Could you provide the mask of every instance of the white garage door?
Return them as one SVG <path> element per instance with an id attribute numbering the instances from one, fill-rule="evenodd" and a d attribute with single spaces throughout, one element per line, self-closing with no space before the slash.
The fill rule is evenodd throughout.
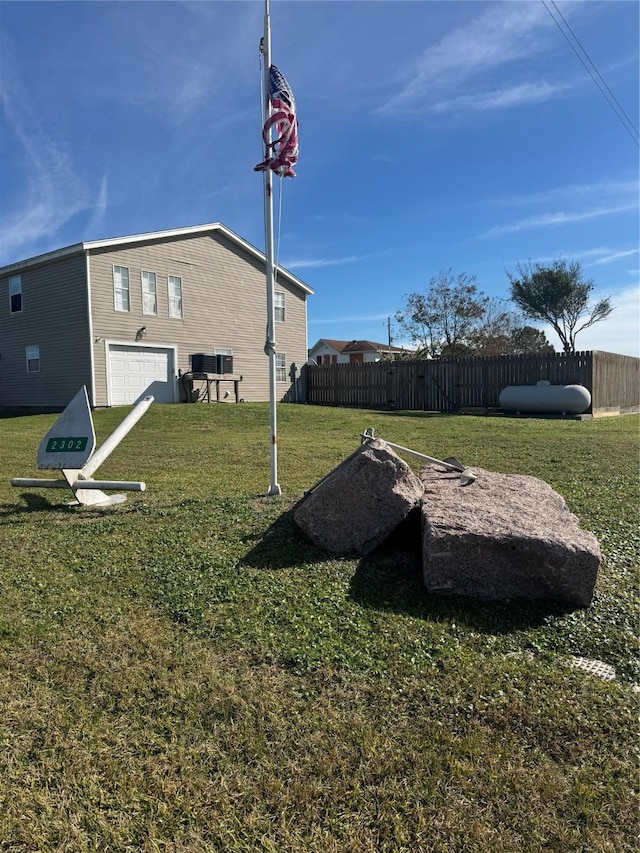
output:
<path id="1" fill-rule="evenodd" d="M 173 350 L 167 348 L 143 347 L 134 347 L 114 344 L 110 344 L 108 352 L 109 374 L 109 405 L 129 405 L 152 393 L 156 402 L 174 402 L 174 383 Z"/>

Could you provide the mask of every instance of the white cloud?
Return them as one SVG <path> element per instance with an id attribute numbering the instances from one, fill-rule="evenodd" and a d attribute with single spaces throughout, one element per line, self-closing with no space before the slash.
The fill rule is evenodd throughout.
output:
<path id="1" fill-rule="evenodd" d="M 610 263 L 619 259 L 638 254 L 640 249 L 636 247 L 630 250 L 626 250 L 613 252 L 602 257 L 588 265 L 601 265 Z"/>
<path id="2" fill-rule="evenodd" d="M 547 48 L 548 40 L 539 36 L 554 25 L 543 4 L 533 3 L 501 3 L 491 7 L 470 22 L 448 33 L 436 44 L 426 49 L 407 73 L 408 81 L 402 89 L 379 108 L 382 113 L 423 110 L 438 93 L 459 89 L 470 78 L 477 79 L 479 75 L 536 54 Z"/>
<path id="3" fill-rule="evenodd" d="M 636 203 L 611 207 L 597 208 L 585 211 L 571 213 L 557 212 L 531 216 L 508 225 L 495 226 L 480 235 L 481 238 L 487 238 L 538 228 L 554 226 L 592 219 L 637 209 L 638 205 Z"/>
<path id="4" fill-rule="evenodd" d="M 106 99 L 125 100 L 134 105 L 147 108 L 171 124 L 180 127 L 205 122 L 211 134 L 222 135 L 225 124 L 243 119 L 247 113 L 237 97 L 247 80 L 251 81 L 255 66 L 249 70 L 247 33 L 261 33 L 263 13 L 259 4 L 187 2 L 179 4 L 166 4 L 167 9 L 156 15 L 153 27 L 149 28 L 149 16 L 144 4 L 128 4 L 126 33 L 119 37 L 121 44 L 126 44 L 133 55 L 117 76 L 115 83 L 110 80 L 99 94 Z M 180 28 L 180 38 L 176 40 L 177 20 Z M 252 115 L 259 102 L 252 104 Z"/>
<path id="5" fill-rule="evenodd" d="M 64 144 L 52 138 L 43 128 L 27 92 L 14 72 L 6 74 L 0 91 L 0 101 L 3 107 L 5 119 L 5 133 L 11 133 L 24 152 L 26 181 L 21 207 L 5 216 L 2 233 L 2 249 L 3 259 L 24 245 L 36 243 L 55 234 L 62 225 L 87 206 L 88 195 L 85 184 L 74 171 L 71 159 Z M 3 39 L 3 49 L 9 45 Z"/>
<path id="6" fill-rule="evenodd" d="M 477 112 L 511 108 L 533 103 L 538 103 L 548 100 L 570 89 L 569 85 L 562 84 L 543 83 L 524 83 L 509 87 L 504 87 L 488 92 L 483 92 L 459 96 L 449 100 L 437 102 L 428 107 L 428 111 L 440 113 L 467 112 Z"/>
<path id="7" fill-rule="evenodd" d="M 296 269 L 335 266 L 362 261 L 364 258 L 360 256 L 346 256 L 348 257 L 329 259 L 309 259 L 293 260 L 281 265 L 290 270 Z"/>
<path id="8" fill-rule="evenodd" d="M 603 197 L 623 200 L 629 197 L 638 199 L 639 187 L 637 179 L 627 181 L 598 181 L 587 184 L 574 184 L 555 187 L 533 193 L 515 196 L 507 196 L 487 199 L 487 203 L 507 206 L 528 205 L 548 203 L 561 199 L 565 202 L 569 199 L 582 200 L 586 197 L 596 195 L 601 202 Z"/>
<path id="9" fill-rule="evenodd" d="M 101 180 L 98 197 L 93 207 L 93 211 L 85 229 L 86 239 L 91 240 L 97 239 L 101 236 L 99 233 L 102 228 L 106 211 L 108 206 L 108 178 L 106 173 Z"/>
<path id="10" fill-rule="evenodd" d="M 30 164 L 30 172 L 25 200 L 21 208 L 8 215 L 3 226 L 2 243 L 2 252 L 7 255 L 23 245 L 36 242 L 52 235 L 71 218 L 86 207 L 86 192 L 84 186 L 73 172 L 65 154 L 53 140 L 44 137 L 36 141 L 23 135 L 22 139 Z"/>
<path id="11" fill-rule="evenodd" d="M 629 250 L 620 250 L 603 247 L 595 247 L 590 249 L 575 251 L 569 251 L 565 249 L 561 249 L 552 255 L 538 256 L 528 259 L 533 263 L 537 263 L 544 264 L 560 258 L 578 259 L 584 267 L 612 263 L 613 261 L 639 253 L 640 249 L 636 248 Z M 518 263 L 520 259 L 504 262 L 510 265 Z M 630 270 L 629 274 L 636 276 L 638 271 Z"/>
<path id="12" fill-rule="evenodd" d="M 318 319 L 309 319 L 309 325 L 325 324 L 329 324 L 337 325 L 344 324 L 365 323 L 386 320 L 393 315 L 393 311 L 386 312 L 372 315 L 360 316 L 348 316 L 326 317 Z"/>

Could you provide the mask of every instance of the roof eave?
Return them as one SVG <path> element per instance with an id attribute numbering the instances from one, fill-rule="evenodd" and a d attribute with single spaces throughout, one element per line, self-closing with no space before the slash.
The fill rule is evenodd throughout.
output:
<path id="1" fill-rule="evenodd" d="M 86 244 L 82 243 L 78 243 L 26 259 L 4 266 L 0 267 L 0 274 L 2 276 L 44 263 L 77 254 L 81 254 L 84 250 Z"/>
<path id="2" fill-rule="evenodd" d="M 166 230 L 95 241 L 88 241 L 29 258 L 0 268 L 0 275 L 4 275 L 64 257 L 95 249 L 105 248 L 178 236 L 184 236 L 211 231 L 219 231 L 260 261 L 266 264 L 266 257 L 263 253 L 220 222 L 216 222 L 203 225 Z M 314 291 L 310 287 L 284 268 L 278 267 L 278 274 L 308 295 L 313 295 Z"/>
<path id="3" fill-rule="evenodd" d="M 83 244 L 88 250 L 119 245 L 148 241 L 154 239 L 164 239 L 179 236 L 185 236 L 212 231 L 219 231 L 259 260 L 266 263 L 266 257 L 261 251 L 220 222 L 215 222 L 202 225 L 152 232 L 112 239 L 93 241 Z M 311 288 L 284 268 L 278 267 L 278 273 L 309 295 L 315 293 Z"/>

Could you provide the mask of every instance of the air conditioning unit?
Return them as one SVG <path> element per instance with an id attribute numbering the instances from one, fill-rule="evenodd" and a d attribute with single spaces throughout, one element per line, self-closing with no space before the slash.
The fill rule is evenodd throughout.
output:
<path id="1" fill-rule="evenodd" d="M 218 368 L 217 372 L 220 374 L 229 374 L 233 373 L 233 355 L 217 355 L 218 363 Z"/>
<path id="2" fill-rule="evenodd" d="M 218 356 L 209 354 L 199 353 L 190 355 L 191 369 L 192 373 L 209 373 L 214 374 L 220 372 L 217 370 L 218 364 Z"/>

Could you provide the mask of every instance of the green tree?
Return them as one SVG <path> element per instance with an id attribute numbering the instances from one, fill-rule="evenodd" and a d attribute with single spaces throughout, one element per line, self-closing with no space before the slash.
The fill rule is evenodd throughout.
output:
<path id="1" fill-rule="evenodd" d="M 501 298 L 493 298 L 487 301 L 483 318 L 472 339 L 473 355 L 492 356 L 512 354 L 522 354 L 532 352 L 553 352 L 553 347 L 548 341 L 544 332 L 526 324 L 525 319 L 521 312 L 508 307 L 508 301 Z"/>
<path id="2" fill-rule="evenodd" d="M 591 295 L 595 285 L 593 281 L 584 279 L 580 262 L 557 259 L 549 267 L 536 263 L 518 264 L 516 273 L 507 273 L 511 286 L 511 299 L 527 317 L 550 324 L 560 338 L 564 352 L 575 352 L 575 340 L 578 333 L 609 316 L 614 308 L 607 297 L 590 306 Z"/>
<path id="3" fill-rule="evenodd" d="M 544 331 L 529 325 L 523 325 L 513 331 L 511 335 L 509 353 L 514 354 L 554 352 L 554 348 L 547 339 Z"/>
<path id="4" fill-rule="evenodd" d="M 455 277 L 450 269 L 441 271 L 436 277 L 431 278 L 426 292 L 415 292 L 405 296 L 406 304 L 404 309 L 396 313 L 396 321 L 418 349 L 434 358 L 472 354 L 472 337 L 484 314 L 487 299 L 476 286 L 476 277 L 462 272 Z"/>

